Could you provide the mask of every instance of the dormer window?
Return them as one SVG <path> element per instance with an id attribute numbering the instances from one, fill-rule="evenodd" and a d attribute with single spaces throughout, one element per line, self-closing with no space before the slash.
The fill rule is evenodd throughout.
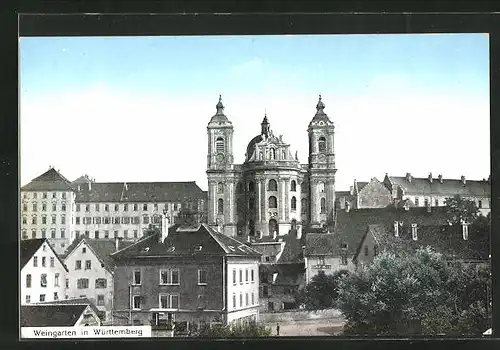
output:
<path id="1" fill-rule="evenodd" d="M 326 141 L 325 137 L 321 136 L 318 140 L 318 151 L 321 152 L 325 152 L 326 150 Z"/>
<path id="2" fill-rule="evenodd" d="M 418 230 L 417 223 L 416 225 L 415 223 L 411 225 L 412 235 L 412 239 L 416 241 L 417 239 L 417 228 Z"/>
<path id="3" fill-rule="evenodd" d="M 468 240 L 468 226 L 470 226 L 466 223 L 462 223 L 462 230 L 463 238 L 464 240 Z"/>
<path id="4" fill-rule="evenodd" d="M 341 246 L 342 251 L 343 250 L 347 250 L 348 246 L 348 244 L 346 243 L 342 243 Z"/>

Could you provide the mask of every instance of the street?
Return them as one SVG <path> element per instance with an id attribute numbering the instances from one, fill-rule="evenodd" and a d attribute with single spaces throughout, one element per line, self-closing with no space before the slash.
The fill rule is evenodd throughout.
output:
<path id="1" fill-rule="evenodd" d="M 302 321 L 291 321 L 287 323 L 280 323 L 280 336 L 321 336 L 338 335 L 342 330 L 344 322 L 342 319 L 335 318 L 335 319 L 304 320 Z M 272 329 L 272 335 L 276 337 L 276 323 L 272 324 L 265 324 Z"/>

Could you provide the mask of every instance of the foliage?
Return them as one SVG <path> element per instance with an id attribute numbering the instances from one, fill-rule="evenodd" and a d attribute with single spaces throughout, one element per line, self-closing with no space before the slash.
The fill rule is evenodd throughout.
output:
<path id="1" fill-rule="evenodd" d="M 445 199 L 446 212 L 448 219 L 453 224 L 459 224 L 462 220 L 466 222 L 471 223 L 475 221 L 478 217 L 479 209 L 474 201 L 460 196 L 461 195 L 455 195 L 457 196 L 447 198 Z"/>
<path id="2" fill-rule="evenodd" d="M 338 295 L 339 281 L 344 275 L 348 275 L 348 270 L 341 270 L 336 272 L 332 275 L 326 275 L 323 271 L 319 271 L 319 273 L 313 277 L 310 283 L 306 285 L 306 287 L 296 292 L 295 297 L 296 302 L 301 306 L 311 310 L 325 309 L 335 307 L 337 303 Z"/>
<path id="3" fill-rule="evenodd" d="M 235 325 L 224 326 L 221 324 L 215 324 L 211 326 L 206 326 L 200 329 L 199 337 L 210 338 L 221 338 L 244 337 L 260 337 L 271 336 L 271 329 L 260 323 L 254 322 L 248 322 L 250 323 L 239 325 L 233 324 Z"/>
<path id="4" fill-rule="evenodd" d="M 373 264 L 339 279 L 339 307 L 346 319 L 345 333 L 391 335 L 397 334 L 402 335 L 416 333 L 458 335 L 484 331 L 488 320 L 486 305 L 488 285 L 491 281 L 488 271 L 477 270 L 475 266 L 465 267 L 459 264 L 448 266 L 442 256 L 429 248 L 420 248 L 415 254 L 399 257 L 392 253 L 384 252 L 375 258 Z"/>

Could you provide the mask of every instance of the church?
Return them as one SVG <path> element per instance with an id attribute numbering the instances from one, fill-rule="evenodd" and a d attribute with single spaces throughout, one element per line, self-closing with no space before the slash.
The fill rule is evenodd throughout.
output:
<path id="1" fill-rule="evenodd" d="M 220 96 L 216 108 L 216 113 L 207 125 L 208 141 L 207 170 L 208 184 L 208 224 L 215 227 L 226 235 L 245 239 L 284 235 L 293 229 L 300 238 L 304 230 L 332 229 L 335 213 L 335 177 L 334 124 L 325 112 L 325 106 L 320 95 L 315 114 L 308 124 L 309 151 L 307 164 L 301 164 L 296 154 L 292 154 L 290 145 L 273 131 L 266 114 L 261 124 L 261 132 L 248 142 L 244 164 L 234 164 L 233 134 L 234 130 L 231 120 L 224 113 L 224 106 Z"/>

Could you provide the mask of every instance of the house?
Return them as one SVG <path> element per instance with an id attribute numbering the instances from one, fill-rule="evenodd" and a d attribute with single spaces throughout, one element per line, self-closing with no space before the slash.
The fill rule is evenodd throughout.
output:
<path id="1" fill-rule="evenodd" d="M 349 203 L 352 209 L 371 208 L 384 208 L 394 203 L 392 195 L 385 185 L 376 178 L 372 178 L 369 182 L 357 182 L 355 179 L 351 191 L 352 199 Z"/>
<path id="2" fill-rule="evenodd" d="M 306 272 L 305 275 L 306 283 L 310 283 L 313 277 L 322 271 L 327 275 L 331 275 L 340 270 L 354 270 L 354 265 L 350 261 L 346 247 L 339 247 L 339 246 L 336 234 L 328 233 L 308 233 L 306 236 L 306 241 L 304 251 L 305 268 Z"/>
<path id="3" fill-rule="evenodd" d="M 66 280 L 66 295 L 70 298 L 87 298 L 95 304 L 98 310 L 98 314 L 103 322 L 110 323 L 112 320 L 113 287 L 114 261 L 111 257 L 112 253 L 124 248 L 132 243 L 115 238 L 114 240 L 106 239 L 91 239 L 81 236 L 72 243 L 68 249 L 68 253 L 64 258 L 65 263 L 70 272 Z"/>
<path id="4" fill-rule="evenodd" d="M 115 291 L 113 305 L 115 319 L 134 324 L 151 324 L 156 327 L 177 322 L 192 328 L 204 323 L 239 323 L 251 320 L 259 320 L 259 290 L 258 267 L 261 258 L 259 253 L 247 245 L 239 241 L 214 230 L 206 224 L 197 222 L 193 216 L 186 212 L 182 222 L 168 228 L 162 226 L 162 231 L 143 238 L 131 245 L 111 255 L 115 261 L 114 287 Z"/>
<path id="5" fill-rule="evenodd" d="M 65 265 L 46 238 L 21 240 L 20 244 L 21 292 L 21 305 L 24 305 L 33 303 L 58 300 L 64 298 L 65 292 L 65 281 L 68 271 Z"/>
<path id="6" fill-rule="evenodd" d="M 464 175 L 459 179 L 444 179 L 441 173 L 436 179 L 430 172 L 427 178 L 420 178 L 414 177 L 408 172 L 405 177 L 399 176 L 390 176 L 386 173 L 383 183 L 392 194 L 392 198 L 396 201 L 410 199 L 416 206 L 425 207 L 428 205 L 433 206 L 444 206 L 446 198 L 458 195 L 465 198 L 473 199 L 483 215 L 487 215 L 491 207 L 491 182 L 490 178 L 481 180 L 467 180 Z"/>
<path id="7" fill-rule="evenodd" d="M 70 327 L 93 326 L 100 326 L 101 324 L 100 319 L 90 305 L 86 304 L 61 304 L 57 305 L 53 304 L 38 304 L 34 305 L 25 305 L 21 306 L 20 315 L 20 323 L 21 327 Z"/>

